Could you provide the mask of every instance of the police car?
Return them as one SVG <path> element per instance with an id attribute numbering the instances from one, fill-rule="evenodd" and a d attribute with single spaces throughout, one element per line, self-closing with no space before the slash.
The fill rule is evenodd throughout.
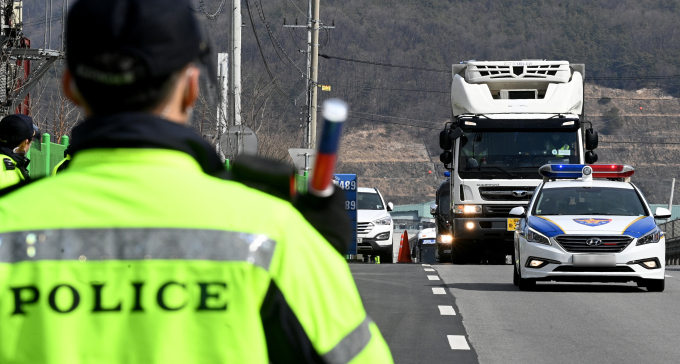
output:
<path id="1" fill-rule="evenodd" d="M 664 291 L 665 255 L 665 238 L 654 219 L 670 218 L 669 209 L 657 208 L 653 214 L 640 190 L 629 181 L 635 170 L 629 165 L 545 165 L 538 169 L 544 180 L 536 189 L 526 210 L 522 207 L 515 207 L 509 214 L 520 218 L 515 237 L 514 283 L 522 290 L 531 290 L 537 281 L 551 281 L 634 282 L 650 291 Z"/>

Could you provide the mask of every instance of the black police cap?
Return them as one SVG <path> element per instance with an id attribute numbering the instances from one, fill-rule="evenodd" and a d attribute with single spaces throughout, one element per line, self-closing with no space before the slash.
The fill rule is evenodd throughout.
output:
<path id="1" fill-rule="evenodd" d="M 13 146 L 14 146 L 24 140 L 36 137 L 39 133 L 33 123 L 33 119 L 27 115 L 19 114 L 14 114 L 4 117 L 0 122 L 0 142 Z"/>
<path id="2" fill-rule="evenodd" d="M 123 86 L 133 84 L 147 77 L 154 78 L 167 76 L 180 69 L 207 52 L 207 44 L 203 37 L 190 0 L 79 0 L 70 10 L 67 21 L 66 54 L 68 69 L 77 77 L 107 85 Z M 140 61 L 143 67 L 126 70 L 112 70 L 102 66 L 102 58 L 124 55 Z"/>

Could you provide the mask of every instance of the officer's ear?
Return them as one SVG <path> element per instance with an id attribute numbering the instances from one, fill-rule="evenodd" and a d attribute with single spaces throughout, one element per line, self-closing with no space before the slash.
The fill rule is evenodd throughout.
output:
<path id="1" fill-rule="evenodd" d="M 183 109 L 191 108 L 195 103 L 198 97 L 199 93 L 199 83 L 200 69 L 192 65 L 191 65 L 185 70 L 186 83 L 184 95 L 182 102 Z"/>
<path id="2" fill-rule="evenodd" d="M 72 73 L 67 69 L 65 69 L 63 74 L 62 81 L 62 88 L 65 95 L 68 99 L 78 106 L 85 107 L 86 105 L 75 84 Z"/>

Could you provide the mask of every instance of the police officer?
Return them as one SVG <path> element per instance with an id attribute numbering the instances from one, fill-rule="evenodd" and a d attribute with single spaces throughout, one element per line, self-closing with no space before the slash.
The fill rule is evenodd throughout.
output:
<path id="1" fill-rule="evenodd" d="M 0 159 L 2 162 L 0 166 L 0 189 L 14 185 L 22 181 L 30 180 L 27 168 L 30 161 L 25 156 L 29 149 L 33 140 L 37 135 L 36 129 L 34 125 L 31 117 L 21 114 L 14 114 L 4 117 L 0 122 Z"/>
<path id="2" fill-rule="evenodd" d="M 88 118 L 73 130 L 72 160 L 67 173 L 26 186 L 0 199 L 0 363 L 308 363 L 392 363 L 390 352 L 375 323 L 367 316 L 346 262 L 290 203 L 236 182 L 211 177 L 223 168 L 213 148 L 186 125 L 198 93 L 199 70 L 195 65 L 206 53 L 206 44 L 201 36 L 189 0 L 80 0 L 72 7 L 67 20 L 67 66 L 63 81 L 65 95 L 84 108 Z M 42 205 L 29 216 L 14 213 L 17 205 L 38 204 Z"/>
<path id="3" fill-rule="evenodd" d="M 67 168 L 70 163 L 71 157 L 72 152 L 70 151 L 70 147 L 64 151 L 64 159 L 61 160 L 53 169 L 51 175 L 54 176 L 58 173 L 61 172 Z"/>

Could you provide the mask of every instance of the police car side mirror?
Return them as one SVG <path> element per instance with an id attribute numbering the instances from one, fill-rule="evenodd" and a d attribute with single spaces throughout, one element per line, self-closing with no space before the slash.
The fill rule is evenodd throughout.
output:
<path id="1" fill-rule="evenodd" d="M 598 155 L 595 152 L 591 151 L 587 151 L 585 155 L 585 160 L 587 164 L 592 164 L 596 163 L 598 159 Z"/>
<path id="2" fill-rule="evenodd" d="M 666 219 L 671 217 L 671 211 L 665 208 L 657 207 L 655 212 L 654 214 L 654 218 L 659 219 Z"/>
<path id="3" fill-rule="evenodd" d="M 388 202 L 387 207 L 387 211 L 393 211 L 393 204 L 392 202 Z"/>
<path id="4" fill-rule="evenodd" d="M 430 207 L 430 212 L 432 216 L 433 214 L 433 216 L 437 214 L 437 209 L 438 205 L 436 204 L 431 204 Z"/>
<path id="5" fill-rule="evenodd" d="M 509 215 L 514 216 L 522 217 L 526 217 L 525 209 L 522 207 L 517 206 L 519 207 L 514 207 L 514 208 L 510 210 Z"/>

